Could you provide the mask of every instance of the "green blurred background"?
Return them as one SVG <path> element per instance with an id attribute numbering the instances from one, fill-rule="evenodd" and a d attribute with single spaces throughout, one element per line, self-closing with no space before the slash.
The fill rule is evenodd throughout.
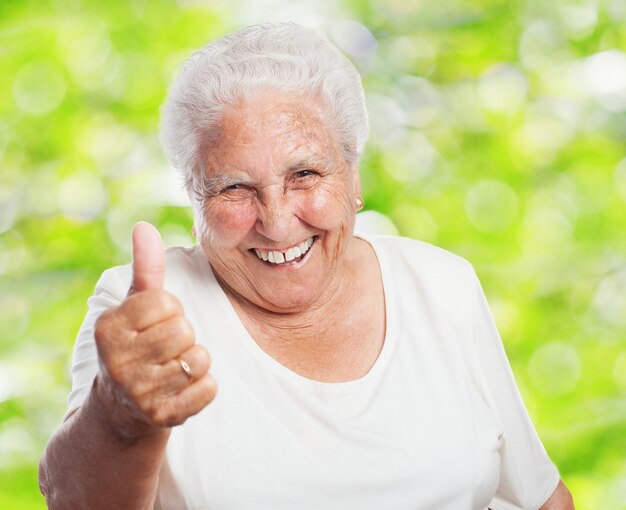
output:
<path id="1" fill-rule="evenodd" d="M 361 165 L 367 212 L 363 219 L 382 229 L 432 242 L 468 258 L 475 266 L 490 301 L 521 390 L 540 435 L 574 495 L 578 509 L 626 509 L 626 52 L 626 2 L 622 0 L 509 0 L 265 1 L 20 1 L 0 0 L 0 509 L 36 509 L 46 507 L 36 485 L 36 464 L 48 438 L 64 415 L 72 345 L 97 278 L 105 268 L 130 260 L 129 231 L 136 220 L 149 220 L 159 227 L 168 245 L 192 244 L 190 211 L 176 175 L 168 166 L 158 143 L 159 108 L 175 70 L 184 57 L 213 38 L 249 23 L 289 19 L 323 30 L 352 59 L 363 74 L 371 120 L 371 137 Z"/>

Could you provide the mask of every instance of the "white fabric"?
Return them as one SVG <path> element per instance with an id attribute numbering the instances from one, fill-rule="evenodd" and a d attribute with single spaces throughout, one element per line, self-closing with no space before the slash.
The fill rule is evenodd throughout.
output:
<path id="1" fill-rule="evenodd" d="M 517 390 L 509 365 L 482 291 L 470 264 L 460 258 L 428 244 L 400 237 L 366 237 L 375 250 L 382 271 L 388 326 L 383 350 L 371 371 L 359 380 L 342 383 L 326 383 L 310 380 L 287 369 L 262 351 L 246 331 L 218 284 L 200 248 L 169 250 L 165 287 L 180 299 L 201 343 L 210 351 L 219 392 L 213 403 L 172 432 L 160 480 L 159 509 L 390 509 L 459 510 L 491 508 L 495 510 L 538 509 L 555 489 L 560 477 L 536 435 Z M 98 284 L 76 343 L 70 410 L 82 404 L 98 368 L 92 330 L 93 322 L 103 310 L 124 300 L 130 281 L 130 266 L 106 270 Z"/>

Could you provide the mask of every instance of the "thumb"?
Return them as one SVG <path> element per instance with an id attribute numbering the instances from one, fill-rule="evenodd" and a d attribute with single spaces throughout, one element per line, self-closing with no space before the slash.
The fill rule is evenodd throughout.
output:
<path id="1" fill-rule="evenodd" d="M 139 222 L 134 227 L 132 233 L 133 259 L 133 277 L 131 286 L 128 295 L 145 290 L 162 288 L 164 280 L 165 267 L 166 263 L 166 255 L 162 239 L 157 229 L 149 223 L 143 222 Z"/>

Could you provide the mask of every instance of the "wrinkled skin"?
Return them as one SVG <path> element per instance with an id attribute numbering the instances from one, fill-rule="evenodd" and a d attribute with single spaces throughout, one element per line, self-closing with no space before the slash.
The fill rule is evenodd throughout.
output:
<path id="1" fill-rule="evenodd" d="M 108 419 L 117 421 L 112 425 L 122 437 L 131 437 L 154 428 L 169 427 L 180 424 L 207 405 L 215 394 L 215 384 L 208 371 L 211 359 L 205 348 L 195 343 L 195 334 L 178 299 L 162 288 L 165 268 L 165 252 L 157 230 L 145 223 L 136 226 L 133 232 L 133 280 L 128 296 L 120 306 L 108 310 L 100 316 L 95 325 L 95 336 L 101 369 L 98 375 L 99 390 L 102 398 L 115 408 Z M 193 368 L 191 380 L 183 371 L 178 361 L 179 356 Z"/>
<path id="2" fill-rule="evenodd" d="M 202 208 L 200 242 L 218 279 L 228 292 L 265 310 L 282 313 L 314 308 L 335 294 L 343 279 L 343 258 L 351 243 L 356 211 L 355 199 L 361 194 L 356 164 L 346 161 L 334 131 L 325 121 L 322 108 L 314 101 L 287 95 L 267 92 L 254 97 L 245 104 L 227 110 L 222 120 L 219 137 L 207 145 L 205 162 L 207 181 Z M 312 237 L 318 236 L 304 264 L 290 267 L 280 267 L 263 262 L 254 254 L 254 249 L 283 250 Z"/>
<path id="3" fill-rule="evenodd" d="M 272 356 L 315 379 L 351 380 L 366 373 L 380 352 L 384 333 L 384 306 L 380 279 L 358 277 L 360 270 L 372 276 L 378 271 L 374 255 L 364 241 L 352 239 L 356 207 L 355 200 L 360 194 L 356 165 L 345 161 L 338 142 L 315 101 L 284 95 L 264 94 L 225 112 L 219 137 L 206 143 L 206 187 L 196 220 L 201 245 L 219 281 L 253 335 Z M 147 224 L 139 224 L 133 232 L 133 283 L 125 302 L 101 315 L 94 330 L 102 368 L 84 405 L 67 420 L 50 443 L 40 466 L 40 483 L 50 508 L 153 508 L 156 496 L 158 475 L 170 430 L 208 405 L 216 395 L 216 384 L 208 371 L 211 359 L 204 348 L 195 344 L 195 335 L 178 300 L 162 288 L 166 257 L 158 233 Z M 273 266 L 258 259 L 253 249 L 283 250 L 313 236 L 317 239 L 301 262 L 283 266 Z M 561 485 L 542 509 L 573 508 L 565 486 Z M 175 359 L 180 356 L 192 367 L 193 379 L 189 379 Z M 289 333 L 286 342 L 281 336 L 281 328 Z M 319 367 L 311 366 L 312 360 L 319 360 Z"/>
<path id="4" fill-rule="evenodd" d="M 206 197 L 203 204 L 201 244 L 220 282 L 230 294 L 261 309 L 282 313 L 315 308 L 318 304 L 330 302 L 345 282 L 344 256 L 351 244 L 359 185 L 356 167 L 345 160 L 333 131 L 325 126 L 321 108 L 315 102 L 281 94 L 266 93 L 255 97 L 250 102 L 226 110 L 220 126 L 220 136 L 206 146 Z M 215 394 L 215 385 L 208 371 L 210 357 L 203 347 L 195 344 L 194 333 L 178 300 L 162 289 L 164 263 L 163 250 L 146 225 L 139 225 L 134 240 L 134 279 L 128 298 L 118 307 L 103 314 L 97 322 L 95 332 L 101 366 L 100 380 L 113 401 L 121 404 L 116 426 L 131 436 L 137 430 L 178 425 L 207 405 Z M 259 259 L 253 249 L 285 249 L 316 235 L 316 240 L 307 256 L 299 263 L 276 266 Z M 180 356 L 193 368 L 195 377 L 191 384 L 175 359 Z"/>
<path id="5" fill-rule="evenodd" d="M 194 333 L 178 300 L 162 288 L 165 268 L 165 252 L 158 231 L 148 224 L 140 223 L 133 229 L 133 281 L 127 297 L 118 307 L 114 307 L 102 314 L 95 324 L 94 333 L 100 361 L 100 370 L 84 403 L 69 416 L 51 439 L 41 460 L 39 472 L 40 487 L 50 509 L 84 508 L 97 509 L 124 508 L 153 508 L 157 491 L 159 473 L 171 427 L 182 423 L 208 405 L 216 394 L 216 384 L 208 370 L 210 359 L 206 350 L 195 343 Z M 176 359 L 180 355 L 192 368 L 191 377 L 187 376 Z"/>

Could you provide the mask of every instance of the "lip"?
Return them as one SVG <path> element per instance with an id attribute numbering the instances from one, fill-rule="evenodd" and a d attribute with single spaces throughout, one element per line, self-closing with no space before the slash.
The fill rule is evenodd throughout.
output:
<path id="1" fill-rule="evenodd" d="M 250 252 L 250 256 L 254 257 L 263 266 L 273 270 L 282 270 L 282 271 L 299 269 L 307 262 L 310 257 L 310 253 L 316 248 L 317 241 L 319 240 L 319 235 L 312 235 L 313 240 L 311 245 L 305 254 L 299 260 L 295 259 L 289 262 L 285 262 L 280 264 L 276 264 L 260 259 L 256 254 L 254 248 L 247 250 Z M 274 248 L 265 250 L 269 250 L 284 251 Z M 300 243 L 292 245 L 295 247 Z M 257 249 L 263 249 L 262 247 Z"/>
<path id="2" fill-rule="evenodd" d="M 256 249 L 267 251 L 278 251 L 285 252 L 289 249 L 297 247 L 305 241 L 312 237 L 314 238 L 314 240 L 319 236 L 315 235 L 309 235 L 309 236 L 294 244 L 285 248 L 269 247 L 265 247 L 257 246 L 253 248 L 250 248 L 249 251 L 254 252 L 255 248 Z"/>

